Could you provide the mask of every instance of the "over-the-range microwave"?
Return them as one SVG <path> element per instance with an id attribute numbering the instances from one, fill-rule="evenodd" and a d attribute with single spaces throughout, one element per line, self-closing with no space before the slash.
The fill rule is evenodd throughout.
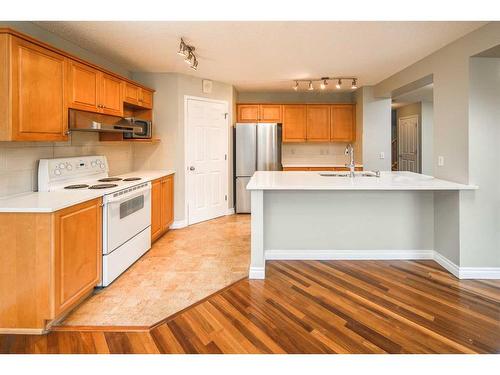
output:
<path id="1" fill-rule="evenodd" d="M 134 131 L 130 132 L 124 132 L 123 137 L 127 139 L 136 138 L 141 138 L 148 139 L 152 137 L 152 121 L 130 117 L 126 118 L 134 128 Z"/>

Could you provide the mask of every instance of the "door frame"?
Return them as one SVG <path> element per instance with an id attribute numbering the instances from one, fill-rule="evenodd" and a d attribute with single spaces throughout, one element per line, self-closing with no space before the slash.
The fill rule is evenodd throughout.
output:
<path id="1" fill-rule="evenodd" d="M 225 161 L 226 163 L 226 171 L 225 194 L 228 197 L 226 202 L 226 215 L 229 214 L 229 175 L 230 177 L 229 162 L 230 156 L 229 151 L 230 145 L 229 138 L 230 134 L 229 123 L 230 118 L 229 107 L 229 102 L 225 100 L 220 100 L 203 97 L 188 95 L 184 95 L 184 168 L 184 173 L 185 215 L 185 225 L 189 227 L 189 186 L 188 181 L 189 175 L 188 150 L 189 152 L 188 143 L 188 135 L 189 131 L 188 124 L 188 109 L 187 105 L 189 100 L 195 100 L 213 103 L 225 104 L 225 110 L 228 115 L 225 119 L 226 125 L 226 153 L 227 157 Z"/>
<path id="2" fill-rule="evenodd" d="M 421 127 L 418 114 L 413 114 L 415 115 L 411 115 L 398 118 L 397 125 L 397 149 L 398 157 L 397 161 L 398 163 L 398 171 L 400 171 L 400 154 L 401 156 L 400 147 L 401 144 L 400 139 L 401 132 L 400 129 L 400 124 L 402 120 L 413 118 L 416 118 L 417 126 L 417 173 L 421 174 Z"/>

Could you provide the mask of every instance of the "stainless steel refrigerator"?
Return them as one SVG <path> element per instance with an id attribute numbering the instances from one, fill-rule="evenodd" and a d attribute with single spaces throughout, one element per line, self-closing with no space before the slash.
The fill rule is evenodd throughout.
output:
<path id="1" fill-rule="evenodd" d="M 273 123 L 237 123 L 235 127 L 235 196 L 236 199 L 235 208 L 237 213 L 251 213 L 250 192 L 246 190 L 246 186 L 255 171 L 275 171 L 282 170 L 281 157 L 281 153 L 282 131 L 281 124 Z"/>

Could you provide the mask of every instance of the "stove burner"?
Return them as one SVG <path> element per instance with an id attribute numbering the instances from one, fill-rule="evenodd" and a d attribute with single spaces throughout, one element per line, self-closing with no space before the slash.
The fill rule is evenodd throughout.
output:
<path id="1" fill-rule="evenodd" d="M 88 188 L 90 189 L 103 189 L 110 188 L 118 186 L 117 184 L 96 184 L 98 185 L 93 185 Z"/>
<path id="2" fill-rule="evenodd" d="M 100 182 L 106 182 L 121 181 L 122 179 L 123 178 L 114 177 L 110 177 L 108 178 L 104 178 L 97 180 Z"/>
<path id="3" fill-rule="evenodd" d="M 86 184 L 76 184 L 74 185 L 69 185 L 64 187 L 64 189 L 80 189 L 87 188 L 90 186 Z"/>
<path id="4" fill-rule="evenodd" d="M 131 177 L 123 179 L 123 181 L 134 181 L 141 180 L 141 178 L 139 177 Z"/>

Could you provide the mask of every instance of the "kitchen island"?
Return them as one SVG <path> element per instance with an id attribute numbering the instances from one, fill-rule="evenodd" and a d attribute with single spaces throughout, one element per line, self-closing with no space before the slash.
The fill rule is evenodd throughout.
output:
<path id="1" fill-rule="evenodd" d="M 478 186 L 460 184 L 410 172 L 382 172 L 378 178 L 373 172 L 356 172 L 354 177 L 348 177 L 348 173 L 320 172 L 255 172 L 246 188 L 251 191 L 251 260 L 249 277 L 253 279 L 265 279 L 265 261 L 273 259 L 321 260 L 332 259 L 435 259 L 436 248 L 452 246 L 456 240 L 461 191 L 474 191 Z"/>

